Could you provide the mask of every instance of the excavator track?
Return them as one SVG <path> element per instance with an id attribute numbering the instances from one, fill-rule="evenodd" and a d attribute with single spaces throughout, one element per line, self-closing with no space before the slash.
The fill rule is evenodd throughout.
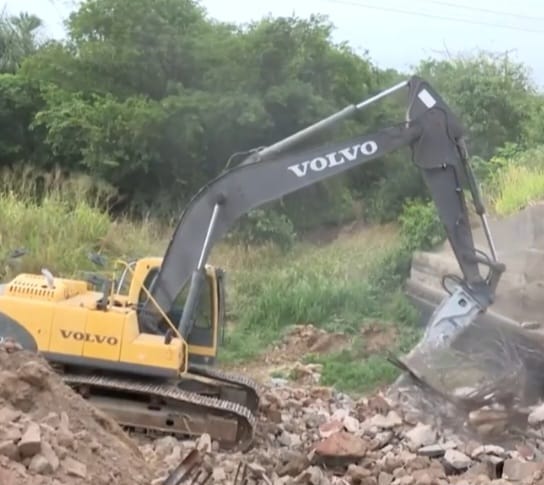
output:
<path id="1" fill-rule="evenodd" d="M 243 388 L 246 395 L 243 405 L 249 409 L 252 413 L 256 413 L 259 405 L 259 392 L 257 384 L 253 380 L 241 375 L 226 373 L 217 369 L 191 364 L 189 368 L 189 374 L 192 374 L 218 380 L 224 383 L 229 383 L 239 387 Z"/>
<path id="2" fill-rule="evenodd" d="M 223 447 L 229 449 L 235 447 L 246 450 L 251 446 L 255 432 L 256 419 L 251 410 L 241 404 L 229 400 L 206 396 L 180 389 L 175 385 L 167 383 L 153 384 L 123 378 L 65 373 L 62 376 L 63 381 L 78 392 L 91 403 L 113 418 L 116 422 L 126 429 L 137 432 L 166 434 L 180 436 L 198 436 L 207 433 Z M 238 380 L 232 376 L 228 376 L 229 380 Z"/>

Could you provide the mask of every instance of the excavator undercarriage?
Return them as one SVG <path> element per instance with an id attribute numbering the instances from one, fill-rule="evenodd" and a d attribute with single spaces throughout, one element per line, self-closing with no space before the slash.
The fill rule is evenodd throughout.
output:
<path id="1" fill-rule="evenodd" d="M 64 382 L 94 405 L 112 417 L 128 431 L 149 435 L 168 434 L 179 437 L 196 436 L 208 434 L 223 448 L 228 449 L 234 447 L 245 449 L 249 447 L 253 439 L 259 400 L 257 386 L 251 380 L 241 376 L 223 373 L 218 370 L 194 367 L 180 380 L 158 383 L 154 381 L 93 373 L 68 372 L 64 369 L 60 370 Z"/>

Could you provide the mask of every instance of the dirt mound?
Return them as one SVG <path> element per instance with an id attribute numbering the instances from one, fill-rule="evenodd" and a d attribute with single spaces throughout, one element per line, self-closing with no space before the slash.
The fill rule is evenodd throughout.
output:
<path id="1" fill-rule="evenodd" d="M 150 472 L 139 449 L 110 418 L 94 408 L 62 382 L 43 359 L 10 343 L 0 344 L 0 484 L 5 485 L 77 485 L 81 484 L 106 485 L 150 485 Z"/>

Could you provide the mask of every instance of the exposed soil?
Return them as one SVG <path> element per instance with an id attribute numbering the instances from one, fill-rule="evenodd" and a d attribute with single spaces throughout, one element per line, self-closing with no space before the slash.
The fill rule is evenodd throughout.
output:
<path id="1" fill-rule="evenodd" d="M 101 485 L 149 485 L 151 478 L 151 473 L 140 450 L 115 422 L 89 404 L 61 381 L 44 360 L 32 353 L 20 350 L 14 344 L 0 344 L 0 484 L 5 485 L 66 485 L 92 484 Z"/>
<path id="2" fill-rule="evenodd" d="M 362 342 L 365 353 L 369 355 L 381 353 L 392 348 L 395 344 L 398 338 L 398 332 L 395 326 L 378 322 L 366 325 L 361 330 Z"/>
<path id="3" fill-rule="evenodd" d="M 251 361 L 225 367 L 232 372 L 243 373 L 260 382 L 264 382 L 272 375 L 287 375 L 305 357 L 311 354 L 326 354 L 348 348 L 352 339 L 342 333 L 331 333 L 311 325 L 294 325 L 284 337 L 269 350 Z"/>

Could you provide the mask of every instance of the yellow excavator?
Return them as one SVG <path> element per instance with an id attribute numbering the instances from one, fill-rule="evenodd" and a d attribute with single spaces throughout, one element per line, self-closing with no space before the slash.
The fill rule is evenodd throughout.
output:
<path id="1" fill-rule="evenodd" d="M 252 441 L 259 398 L 257 385 L 246 377 L 223 373 L 212 366 L 225 324 L 224 272 L 206 263 L 211 249 L 241 216 L 251 209 L 405 147 L 411 148 L 413 161 L 420 169 L 443 223 L 464 277 L 455 281 L 456 287 L 435 311 L 427 328 L 422 344 L 444 345 L 492 304 L 497 284 L 505 268 L 497 260 L 483 205 L 469 163 L 461 126 L 442 98 L 425 80 L 415 76 L 355 105 L 350 106 L 270 146 L 250 151 L 240 164 L 223 172 L 196 193 L 185 208 L 163 257 L 148 257 L 122 264 L 122 270 L 113 279 L 95 275 L 79 280 L 56 277 L 45 269 L 39 274 L 20 274 L 3 285 L 0 297 L 0 339 L 14 339 L 24 347 L 41 353 L 63 377 L 64 382 L 127 428 L 140 431 L 189 435 L 208 433 L 223 446 L 248 446 Z M 370 134 L 309 149 L 301 149 L 300 144 L 321 131 L 359 112 L 366 106 L 403 89 L 407 89 L 408 103 L 405 121 Z M 465 196 L 466 188 L 471 193 L 476 211 L 481 217 L 488 239 L 490 255 L 474 247 Z M 481 276 L 479 264 L 490 268 L 487 275 Z"/>

